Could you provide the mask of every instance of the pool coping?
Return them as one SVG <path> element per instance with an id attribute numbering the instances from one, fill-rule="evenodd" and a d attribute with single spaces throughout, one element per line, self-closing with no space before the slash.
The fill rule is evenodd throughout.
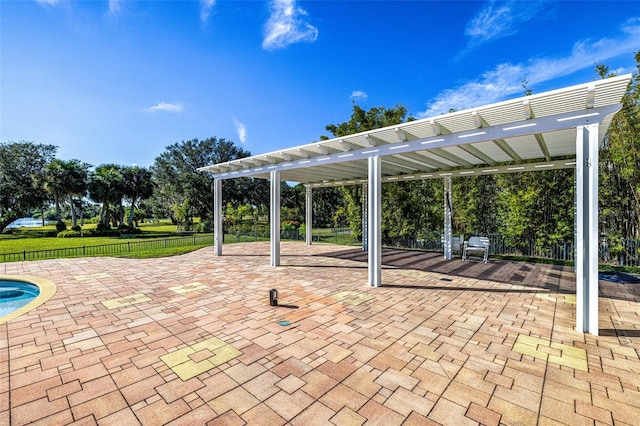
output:
<path id="1" fill-rule="evenodd" d="M 12 320 L 40 306 L 45 303 L 55 295 L 57 291 L 57 287 L 55 283 L 47 279 L 35 276 L 23 275 L 0 275 L 0 280 L 6 280 L 17 281 L 36 285 L 39 287 L 40 291 L 39 295 L 34 299 L 25 305 L 1 317 L 0 318 L 0 325 Z"/>

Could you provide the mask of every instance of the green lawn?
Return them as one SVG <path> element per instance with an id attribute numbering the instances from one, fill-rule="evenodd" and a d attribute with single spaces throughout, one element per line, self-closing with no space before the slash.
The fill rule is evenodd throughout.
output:
<path id="1" fill-rule="evenodd" d="M 160 257 L 181 254 L 211 245 L 213 241 L 212 234 L 193 234 L 180 232 L 168 220 L 155 223 L 142 223 L 139 228 L 142 232 L 138 234 L 115 236 L 92 236 L 57 238 L 54 225 L 30 228 L 23 228 L 7 234 L 0 234 L 0 261 L 32 260 L 50 258 L 86 256 L 116 256 L 140 258 Z M 347 245 L 351 245 L 355 243 L 348 231 L 329 229 L 313 229 L 313 241 Z M 268 237 L 257 237 L 252 233 L 246 234 L 225 234 L 224 244 L 243 242 L 268 240 Z M 88 233 L 95 228 L 95 224 L 83 225 L 82 230 Z"/>
<path id="2" fill-rule="evenodd" d="M 13 253 L 25 251 L 50 250 L 54 249 L 84 246 L 91 246 L 107 244 L 122 243 L 133 238 L 159 238 L 171 236 L 179 236 L 176 229 L 176 225 L 172 225 L 169 221 L 162 221 L 158 223 L 146 223 L 140 224 L 141 234 L 137 234 L 129 236 L 110 237 L 112 236 L 62 238 L 42 236 L 48 232 L 55 233 L 55 225 L 50 225 L 42 227 L 25 228 L 10 234 L 0 234 L 0 254 Z M 89 231 L 95 228 L 95 224 L 83 225 L 83 231 Z"/>

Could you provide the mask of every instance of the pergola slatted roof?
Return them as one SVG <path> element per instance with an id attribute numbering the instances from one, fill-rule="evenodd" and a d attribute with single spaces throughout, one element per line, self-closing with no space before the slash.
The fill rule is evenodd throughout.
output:
<path id="1" fill-rule="evenodd" d="M 282 180 L 304 183 L 313 187 L 363 183 L 367 177 L 367 158 L 373 155 L 381 155 L 383 181 L 437 178 L 448 175 L 458 176 L 491 173 L 573 167 L 576 154 L 575 127 L 589 121 L 600 122 L 600 143 L 603 139 L 612 117 L 619 107 L 631 77 L 624 75 L 455 112 L 346 136 L 204 167 L 199 170 L 214 173 L 216 180 L 243 177 L 269 178 L 271 170 L 279 170 Z"/>
<path id="2" fill-rule="evenodd" d="M 314 187 L 340 185 L 367 184 L 363 194 L 363 247 L 368 253 L 368 284 L 375 288 L 382 284 L 381 189 L 383 182 L 423 179 L 442 178 L 445 195 L 443 244 L 445 259 L 452 259 L 452 177 L 569 168 L 575 168 L 576 272 L 576 330 L 598 335 L 598 181 L 599 149 L 614 114 L 621 108 L 621 101 L 631 79 L 631 74 L 498 103 L 411 122 L 205 167 L 199 170 L 214 173 L 214 253 L 222 255 L 222 180 L 248 176 L 270 179 L 270 257 L 272 266 L 280 266 L 280 181 L 284 180 L 306 183 L 306 244 L 312 244 L 312 192 Z"/>

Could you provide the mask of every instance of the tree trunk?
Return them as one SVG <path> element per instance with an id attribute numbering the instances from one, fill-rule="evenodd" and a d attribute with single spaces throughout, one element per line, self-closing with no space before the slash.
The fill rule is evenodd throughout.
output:
<path id="1" fill-rule="evenodd" d="M 122 201 L 120 201 L 119 208 L 119 212 L 118 217 L 119 225 L 120 227 L 124 226 L 124 209 L 122 203 Z"/>
<path id="2" fill-rule="evenodd" d="M 100 223 L 104 224 L 108 229 L 109 226 L 110 217 L 109 210 L 109 205 L 108 201 L 104 201 L 103 204 L 100 219 Z"/>
<path id="3" fill-rule="evenodd" d="M 76 214 L 74 206 L 73 199 L 72 195 L 69 195 L 69 200 L 71 215 L 72 221 L 72 225 L 73 227 L 77 226 L 77 221 Z"/>
<path id="4" fill-rule="evenodd" d="M 54 195 L 55 208 L 56 212 L 56 216 L 57 222 L 62 222 L 60 207 L 60 205 L 58 195 Z"/>
<path id="5" fill-rule="evenodd" d="M 130 210 L 130 213 L 128 222 L 129 226 L 133 226 L 134 219 L 134 215 L 135 207 L 134 199 L 132 199 Z"/>

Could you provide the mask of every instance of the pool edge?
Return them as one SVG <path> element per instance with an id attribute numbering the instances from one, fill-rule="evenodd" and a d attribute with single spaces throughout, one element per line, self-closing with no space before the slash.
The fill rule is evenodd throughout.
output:
<path id="1" fill-rule="evenodd" d="M 0 317 L 0 325 L 4 324 L 40 306 L 48 301 L 57 291 L 57 285 L 47 279 L 35 276 L 19 275 L 0 275 L 0 279 L 10 280 L 23 282 L 33 284 L 38 286 L 40 290 L 40 294 L 33 300 L 27 304 L 4 316 Z"/>

